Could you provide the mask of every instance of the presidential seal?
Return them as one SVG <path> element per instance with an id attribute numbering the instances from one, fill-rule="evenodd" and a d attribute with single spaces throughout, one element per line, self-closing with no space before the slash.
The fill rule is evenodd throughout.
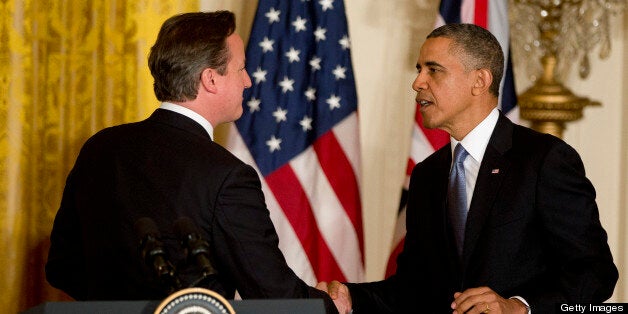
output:
<path id="1" fill-rule="evenodd" d="M 216 292 L 207 289 L 194 287 L 196 288 L 189 288 L 178 291 L 169 296 L 161 302 L 153 314 L 235 314 L 235 311 L 227 300 Z"/>

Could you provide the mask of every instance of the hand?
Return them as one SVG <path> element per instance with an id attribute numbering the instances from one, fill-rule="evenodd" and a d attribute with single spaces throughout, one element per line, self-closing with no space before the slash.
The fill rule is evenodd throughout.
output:
<path id="1" fill-rule="evenodd" d="M 329 294 L 335 305 L 338 310 L 338 312 L 342 314 L 351 313 L 352 309 L 352 305 L 351 298 L 348 287 L 339 282 L 335 280 L 329 283 L 325 282 L 319 282 L 316 286 L 316 288 L 325 292 Z"/>
<path id="2" fill-rule="evenodd" d="M 489 313 L 494 314 L 509 313 L 516 313 L 527 314 L 527 310 L 524 304 L 520 301 L 516 299 L 505 299 L 488 287 L 480 287 L 478 288 L 470 288 L 461 293 L 457 291 L 454 295 L 454 299 L 455 299 L 451 305 L 454 314 L 459 314 L 466 313 L 470 314 Z"/>

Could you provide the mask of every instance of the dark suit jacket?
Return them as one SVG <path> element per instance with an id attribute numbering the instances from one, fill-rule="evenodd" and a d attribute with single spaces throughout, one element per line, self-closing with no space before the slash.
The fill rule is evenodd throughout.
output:
<path id="1" fill-rule="evenodd" d="M 324 298 L 329 311 L 336 312 L 333 304 L 326 294 L 306 285 L 288 266 L 278 247 L 278 237 L 270 218 L 256 172 L 212 140 L 200 125 L 183 115 L 158 108 L 147 120 L 108 128 L 97 133 L 85 143 L 68 177 L 60 208 L 56 216 L 51 236 L 51 245 L 46 270 L 47 279 L 53 285 L 79 300 L 95 300 L 162 299 L 168 294 L 150 268 L 142 260 L 138 251 L 139 238 L 134 229 L 135 222 L 142 217 L 152 218 L 157 224 L 170 261 L 176 266 L 184 287 L 200 277 L 200 273 L 193 262 L 188 262 L 173 228 L 173 221 L 182 216 L 190 217 L 201 229 L 201 236 L 211 243 L 212 263 L 218 274 L 204 286 L 217 292 L 228 298 L 233 298 L 236 289 L 243 298 Z"/>
<path id="2" fill-rule="evenodd" d="M 532 313 L 554 313 L 557 302 L 601 302 L 611 297 L 618 275 L 607 242 L 607 235 L 600 224 L 594 188 L 587 178 L 580 158 L 576 151 L 558 138 L 515 125 L 501 113 L 480 167 L 468 216 L 463 257 L 459 264 L 445 208 L 448 178 L 451 161 L 451 148 L 448 144 L 415 166 L 411 177 L 407 210 L 407 233 L 403 251 L 398 258 L 396 275 L 378 283 L 349 284 L 355 313 L 450 313 L 454 292 L 473 287 L 488 286 L 504 297 L 521 296 L 530 304 Z"/>

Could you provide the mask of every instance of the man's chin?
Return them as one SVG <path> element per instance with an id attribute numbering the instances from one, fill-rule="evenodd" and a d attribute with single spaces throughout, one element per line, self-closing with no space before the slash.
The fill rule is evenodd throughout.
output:
<path id="1" fill-rule="evenodd" d="M 422 112 L 421 113 L 422 119 L 422 123 L 423 127 L 429 129 L 433 129 L 437 127 L 433 121 Z"/>
<path id="2" fill-rule="evenodd" d="M 239 119 L 243 114 L 243 108 L 241 107 L 239 111 L 234 112 L 232 121 L 235 121 Z"/>

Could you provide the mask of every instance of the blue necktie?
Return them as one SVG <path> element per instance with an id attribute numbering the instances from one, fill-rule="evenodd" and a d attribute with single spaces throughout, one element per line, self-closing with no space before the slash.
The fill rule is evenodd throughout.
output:
<path id="1" fill-rule="evenodd" d="M 468 153 L 461 144 L 457 144 L 454 150 L 454 158 L 449 178 L 447 201 L 448 205 L 448 214 L 454 234 L 457 248 L 459 256 L 462 256 L 466 221 L 467 215 L 467 204 L 466 193 L 465 172 L 463 163 L 468 154 Z"/>

